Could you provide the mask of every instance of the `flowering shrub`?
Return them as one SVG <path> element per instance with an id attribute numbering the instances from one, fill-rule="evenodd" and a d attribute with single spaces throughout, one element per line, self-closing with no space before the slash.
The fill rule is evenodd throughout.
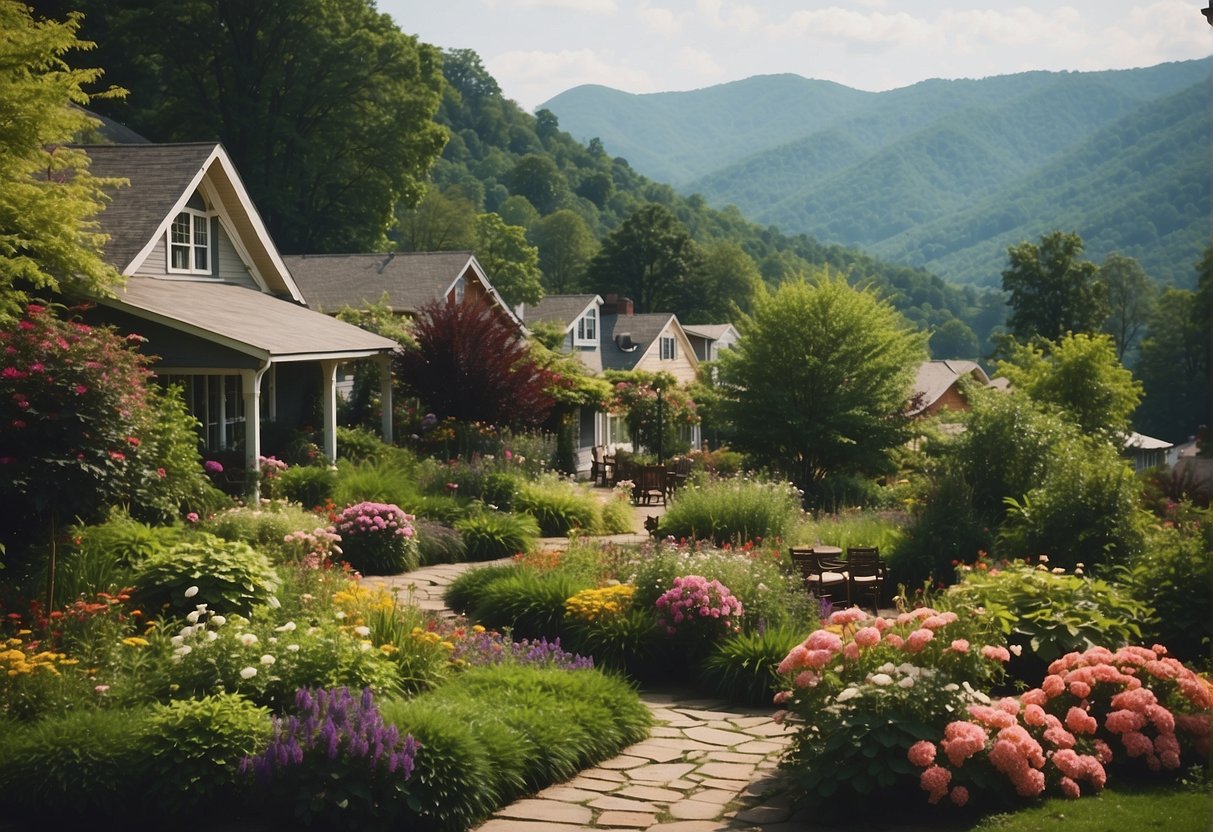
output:
<path id="1" fill-rule="evenodd" d="M 615 618 L 630 609 L 635 591 L 635 587 L 628 584 L 615 584 L 581 591 L 565 601 L 565 611 L 566 621 L 577 620 L 587 623 L 599 623 L 611 618 Z"/>
<path id="2" fill-rule="evenodd" d="M 282 474 L 289 468 L 287 463 L 273 456 L 258 456 L 258 475 L 262 491 L 262 496 L 271 499 L 275 499 L 281 496 L 279 486 Z"/>
<path id="3" fill-rule="evenodd" d="M 258 756 L 243 758 L 241 768 L 271 790 L 272 799 L 293 805 L 294 815 L 305 823 L 319 822 L 331 827 L 390 828 L 392 823 L 408 812 L 408 785 L 420 747 L 412 735 L 401 736 L 395 725 L 385 725 L 368 687 L 357 700 L 345 687 L 328 690 L 299 689 L 295 697 L 296 716 L 275 719 L 270 746 Z"/>
<path id="4" fill-rule="evenodd" d="M 417 555 L 412 516 L 405 513 L 397 505 L 369 502 L 362 502 L 344 509 L 330 530 L 341 536 L 343 557 L 354 568 L 365 575 L 397 574 L 417 567 Z"/>
<path id="5" fill-rule="evenodd" d="M 695 403 L 685 389 L 679 386 L 674 378 L 667 373 L 655 375 L 634 371 L 614 374 L 608 379 L 614 381 L 609 407 L 610 411 L 625 418 L 631 436 L 637 445 L 651 452 L 657 452 L 659 431 L 663 451 L 666 455 L 688 451 L 688 442 L 680 437 L 680 427 L 698 424 L 700 420 Z M 660 422 L 658 416 L 658 387 L 661 391 Z"/>
<path id="6" fill-rule="evenodd" d="M 781 715 L 797 728 L 792 747 L 784 762 L 806 799 L 825 798 L 839 791 L 864 794 L 898 787 L 911 793 L 918 782 L 906 755 L 917 741 L 937 736 L 968 704 L 986 697 L 977 689 L 998 679 L 1010 652 L 996 640 L 988 644 L 979 619 L 924 607 L 900 614 L 896 619 L 873 618 L 857 608 L 833 611 L 826 623 L 789 652 L 777 668 L 786 686 L 775 698 L 788 709 Z"/>
<path id="7" fill-rule="evenodd" d="M 725 585 L 716 580 L 709 580 L 697 574 L 674 578 L 672 587 L 660 596 L 655 603 L 658 613 L 659 624 L 665 627 L 669 635 L 691 635 L 710 642 L 730 632 L 740 631 L 740 619 L 744 612 L 742 604 Z"/>
<path id="8" fill-rule="evenodd" d="M 1187 755 L 1194 762 L 1207 761 L 1213 709 L 1213 685 L 1170 657 L 1162 646 L 1151 649 L 1125 646 L 1114 653 L 1102 647 L 1071 653 L 1052 663 L 1042 684 L 1018 697 L 985 704 L 970 704 L 967 718 L 948 722 L 939 741 L 922 740 L 908 750 L 908 761 L 923 769 L 919 782 L 932 804 L 947 795 L 959 806 L 978 795 L 997 800 L 1009 785 L 1019 798 L 1032 798 L 1051 790 L 1072 798 L 1103 789 L 1111 766 L 1177 771 Z"/>

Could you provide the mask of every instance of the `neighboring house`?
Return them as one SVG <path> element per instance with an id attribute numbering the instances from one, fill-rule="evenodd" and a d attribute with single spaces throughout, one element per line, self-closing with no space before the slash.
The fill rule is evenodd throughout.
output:
<path id="1" fill-rule="evenodd" d="M 1167 463 L 1168 451 L 1174 447 L 1173 443 L 1140 434 L 1132 431 L 1123 441 L 1123 454 L 1133 462 L 1134 470 L 1138 472 L 1162 466 Z"/>
<path id="2" fill-rule="evenodd" d="M 732 324 L 683 325 L 683 329 L 689 340 L 699 362 L 713 361 L 718 359 L 722 350 L 730 348 L 738 341 L 739 334 Z"/>
<path id="3" fill-rule="evenodd" d="M 360 308 L 383 301 L 393 313 L 413 317 L 421 307 L 438 300 L 454 303 L 479 299 L 500 311 L 503 318 L 513 325 L 521 327 L 521 322 L 492 286 L 482 267 L 470 251 L 449 252 L 289 255 L 282 258 L 310 308 L 332 315 L 344 307 Z"/>
<path id="4" fill-rule="evenodd" d="M 152 367 L 160 378 L 182 383 L 188 407 L 201 424 L 206 451 L 230 454 L 241 448 L 245 469 L 257 470 L 263 420 L 293 427 L 312 421 L 318 399 L 325 456 L 336 458 L 336 371 L 340 362 L 368 358 L 379 363 L 384 408 L 383 435 L 391 440 L 390 355 L 397 343 L 304 307 L 302 295 L 267 232 L 223 146 L 212 143 L 101 145 L 85 146 L 94 176 L 128 178 L 130 185 L 111 191 L 112 200 L 99 217 L 101 230 L 110 236 L 103 256 L 127 278 L 112 298 L 100 298 L 90 317 L 145 337 L 144 352 L 155 357 Z"/>
<path id="5" fill-rule="evenodd" d="M 578 357 L 587 368 L 596 373 L 608 370 L 638 370 L 653 373 L 663 372 L 671 374 L 682 384 L 696 379 L 699 361 L 684 329 L 672 313 L 634 313 L 631 300 L 611 294 L 605 298 L 592 294 L 547 296 L 537 305 L 519 307 L 519 313 L 527 324 L 554 323 L 564 328 L 563 350 Z M 597 445 L 632 447 L 621 417 L 582 407 L 578 415 L 579 427 L 577 449 L 578 471 L 589 471 L 592 448 Z M 698 425 L 692 429 L 691 443 L 694 448 L 699 446 Z"/>
<path id="6" fill-rule="evenodd" d="M 924 362 L 919 366 L 914 388 L 914 403 L 908 415 L 916 417 L 928 417 L 944 411 L 964 411 L 970 408 L 962 393 L 960 383 L 962 379 L 969 378 L 983 386 L 1006 389 L 1002 379 L 991 380 L 976 362 L 964 360 L 933 360 Z"/>

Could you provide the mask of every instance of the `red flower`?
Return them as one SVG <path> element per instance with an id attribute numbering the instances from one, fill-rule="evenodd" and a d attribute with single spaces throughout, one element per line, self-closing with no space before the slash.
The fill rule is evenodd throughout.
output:
<path id="1" fill-rule="evenodd" d="M 125 456 L 122 452 L 114 451 L 109 451 L 108 453 L 110 458 L 116 461 L 123 461 L 127 458 Z"/>

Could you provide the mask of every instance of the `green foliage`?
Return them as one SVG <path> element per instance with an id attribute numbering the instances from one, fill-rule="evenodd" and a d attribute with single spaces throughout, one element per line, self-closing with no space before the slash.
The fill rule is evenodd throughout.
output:
<path id="1" fill-rule="evenodd" d="M 1124 363 L 1126 354 L 1136 349 L 1155 305 L 1157 287 L 1135 259 L 1113 252 L 1106 257 L 1099 270 L 1099 279 L 1104 285 L 1109 314 L 1104 324 L 1104 331 L 1110 334 L 1115 343 L 1117 359 Z"/>
<path id="2" fill-rule="evenodd" d="M 206 514 L 228 503 L 227 497 L 211 484 L 204 471 L 198 446 L 197 421 L 187 409 L 177 386 L 164 389 L 156 385 L 148 385 L 146 393 L 147 407 L 139 434 L 141 441 L 138 454 L 145 460 L 148 469 L 129 492 L 129 511 L 134 516 L 151 522 L 166 523 L 192 512 Z"/>
<path id="3" fill-rule="evenodd" d="M 97 230 L 95 218 L 105 205 L 104 189 L 120 182 L 91 176 L 86 151 L 70 146 L 78 135 L 100 124 L 84 110 L 91 101 L 120 96 L 118 89 L 95 95 L 83 90 L 99 80 L 103 71 L 68 67 L 67 55 L 93 47 L 91 43 L 76 39 L 82 16 L 74 11 L 63 21 L 47 19 L 20 3 L 5 3 L 0 9 L 0 29 L 9 34 L 0 45 L 0 63 L 7 68 L 0 80 L 0 99 L 8 103 L 0 132 L 0 228 L 0 328 L 7 328 L 29 300 L 28 291 L 58 291 L 61 282 L 101 294 L 120 281 L 119 273 L 101 258 L 106 237 Z"/>
<path id="4" fill-rule="evenodd" d="M 539 536 L 539 525 L 530 515 L 516 515 L 486 510 L 457 521 L 455 527 L 462 537 L 467 550 L 467 559 L 474 562 L 500 559 L 530 550 Z"/>
<path id="5" fill-rule="evenodd" d="M 666 205 L 651 203 L 639 207 L 614 231 L 603 239 L 601 247 L 587 266 L 586 282 L 591 289 L 604 296 L 609 291 L 621 292 L 633 300 L 637 312 L 657 312 L 672 311 L 682 315 L 694 295 L 693 280 L 699 273 L 703 255 L 680 219 Z"/>
<path id="6" fill-rule="evenodd" d="M 447 586 L 444 595 L 444 601 L 446 606 L 458 613 L 469 614 L 477 602 L 485 588 L 490 584 L 521 573 L 522 567 L 514 563 L 476 567 L 462 572 Z"/>
<path id="7" fill-rule="evenodd" d="M 801 629 L 782 626 L 733 634 L 715 644 L 703 661 L 699 670 L 698 685 L 702 690 L 736 703 L 757 706 L 767 705 L 781 686 L 776 667 L 790 651 L 803 640 L 804 634 Z"/>
<path id="8" fill-rule="evenodd" d="M 524 483 L 518 490 L 513 509 L 531 515 L 538 523 L 541 535 L 547 537 L 564 536 L 576 529 L 591 531 L 595 526 L 598 513 L 595 498 L 575 485 L 552 475 L 539 480 Z"/>
<path id="9" fill-rule="evenodd" d="M 539 261 L 544 289 L 547 293 L 560 294 L 572 292 L 580 285 L 588 263 L 597 248 L 597 243 L 582 216 L 569 209 L 559 209 L 546 215 L 531 228 L 528 235 L 539 251 Z"/>
<path id="10" fill-rule="evenodd" d="M 418 551 L 418 558 L 420 566 L 448 563 L 460 563 L 467 560 L 467 550 L 459 533 L 452 528 L 437 522 L 419 518 L 414 521 Z"/>
<path id="11" fill-rule="evenodd" d="M 506 305 L 512 308 L 521 303 L 536 304 L 543 298 L 543 288 L 540 281 L 539 250 L 527 243 L 524 228 L 506 224 L 500 216 L 493 212 L 477 216 L 475 252 L 478 260 L 492 279 L 492 285 L 500 294 Z"/>
<path id="12" fill-rule="evenodd" d="M 930 479 L 905 531 L 905 536 L 895 550 L 880 549 L 889 561 L 888 581 L 895 586 L 919 587 L 926 583 L 949 583 L 954 580 L 955 564 L 974 560 L 980 552 L 989 552 L 993 547 L 993 539 L 988 522 L 975 508 L 974 489 L 956 469 L 944 466 Z"/>
<path id="13" fill-rule="evenodd" d="M 983 617 L 997 625 L 1010 644 L 1022 647 L 1022 654 L 1011 663 L 1012 672 L 1024 682 L 1037 683 L 1049 663 L 1065 654 L 1097 646 L 1113 649 L 1140 641 L 1142 634 L 1139 622 L 1150 617 L 1151 609 L 1117 585 L 1083 575 L 1081 568 L 1070 574 L 1059 567 L 1050 568 L 1045 558 L 1035 566 L 1017 561 L 987 569 L 988 563 L 980 560 L 977 567 L 963 567 L 961 581 L 948 590 L 943 602 L 956 611 L 985 609 Z"/>
<path id="14" fill-rule="evenodd" d="M 277 476 L 278 487 L 286 500 L 311 508 L 321 507 L 334 496 L 339 479 L 338 472 L 326 465 L 322 466 L 294 465 Z"/>
<path id="15" fill-rule="evenodd" d="M 236 694 L 219 693 L 197 699 L 181 699 L 153 707 L 148 719 L 147 758 L 143 765 L 157 785 L 146 796 L 155 804 L 157 815 L 174 817 L 205 816 L 224 816 L 242 796 L 243 778 L 239 776 L 238 767 L 241 758 L 255 754 L 268 741 L 271 726 L 269 712 Z"/>
<path id="16" fill-rule="evenodd" d="M 1013 345 L 1009 359 L 998 363 L 994 374 L 1007 377 L 1013 390 L 1027 395 L 1039 403 L 1056 407 L 1088 435 L 1100 435 L 1115 443 L 1129 432 L 1131 416 L 1141 400 L 1142 386 L 1120 363 L 1111 337 L 1103 334 L 1067 333 L 1055 342 L 1037 341 L 1030 346 Z"/>
<path id="17" fill-rule="evenodd" d="M 378 435 L 366 428 L 354 427 L 337 427 L 337 436 L 338 458 L 349 460 L 356 463 L 365 461 L 378 462 L 399 452 L 381 439 Z"/>
<path id="18" fill-rule="evenodd" d="M 1117 573 L 1117 579 L 1138 602 L 1153 608 L 1155 614 L 1141 622 L 1143 644 L 1165 644 L 1170 655 L 1197 666 L 1210 660 L 1210 623 L 1213 619 L 1213 601 L 1209 589 L 1213 584 L 1213 525 L 1207 516 L 1193 523 L 1157 529 L 1151 533 L 1141 551 L 1124 571 Z"/>
<path id="19" fill-rule="evenodd" d="M 1145 396 L 1135 422 L 1141 432 L 1181 443 L 1194 434 L 1195 427 L 1208 421 L 1210 393 L 1209 385 L 1187 383 L 1191 379 L 1208 377 L 1210 359 L 1207 337 L 1212 325 L 1207 308 L 1213 300 L 1213 249 L 1208 249 L 1200 265 L 1200 283 L 1204 294 L 1171 287 L 1161 293 L 1141 345 L 1140 357 L 1135 369 L 1144 386 Z"/>
<path id="20" fill-rule="evenodd" d="M 608 371 L 606 378 L 611 384 L 611 395 L 608 407 L 612 412 L 623 415 L 634 446 L 654 455 L 660 451 L 665 458 L 688 451 L 689 445 L 687 427 L 699 423 L 695 401 L 670 373 L 651 373 L 643 371 Z"/>
<path id="21" fill-rule="evenodd" d="M 659 519 L 658 531 L 660 535 L 689 541 L 708 540 L 719 546 L 786 539 L 800 513 L 799 496 L 796 489 L 786 484 L 764 482 L 740 478 L 715 480 L 702 484 L 692 483 L 678 490 L 668 509 Z"/>
<path id="22" fill-rule="evenodd" d="M 904 533 L 901 519 L 870 511 L 849 511 L 826 515 L 822 514 L 812 517 L 805 515 L 788 538 L 788 543 L 795 545 L 812 545 L 818 543 L 837 546 L 843 549 L 853 546 L 873 546 L 879 548 L 882 557 L 891 558 L 902 544 Z"/>
<path id="23" fill-rule="evenodd" d="M 365 501 L 374 501 L 399 505 L 412 512 L 416 512 L 415 506 L 417 491 L 412 472 L 392 464 L 388 461 L 378 462 L 368 462 L 352 463 L 339 462 L 337 469 L 337 482 L 333 494 L 333 500 L 339 507 Z"/>
<path id="24" fill-rule="evenodd" d="M 600 515 L 595 525 L 594 533 L 604 535 L 625 534 L 635 532 L 635 515 L 632 507 L 626 498 L 620 498 L 610 500 L 602 504 L 600 510 Z"/>
<path id="25" fill-rule="evenodd" d="M 179 541 L 182 535 L 181 527 L 152 527 L 135 520 L 124 514 L 115 512 L 105 522 L 90 526 L 75 526 L 70 531 L 72 545 L 59 564 L 56 576 L 56 599 L 71 599 L 100 592 L 113 592 L 129 585 L 136 568 L 146 560 Z"/>
<path id="26" fill-rule="evenodd" d="M 135 575 L 137 599 L 150 614 L 163 608 L 171 616 L 184 617 L 200 603 L 206 603 L 212 611 L 248 614 L 254 606 L 266 603 L 276 589 L 277 577 L 267 558 L 243 542 L 225 540 L 203 533 L 192 540 L 178 543 L 153 555 L 141 564 Z"/>
<path id="27" fill-rule="evenodd" d="M 664 678 L 662 641 L 665 633 L 659 628 L 653 609 L 629 607 L 618 615 L 602 617 L 591 622 L 565 616 L 562 646 L 578 654 L 592 657 L 597 668 L 625 672 L 632 678 L 643 679 Z"/>
<path id="28" fill-rule="evenodd" d="M 1068 333 L 1097 333 L 1108 314 L 1103 284 L 1097 280 L 1098 268 L 1095 264 L 1078 259 L 1083 251 L 1083 240 L 1075 233 L 1055 231 L 1041 237 L 1039 245 L 1025 241 L 1008 248 L 1009 265 L 1002 275 L 1002 289 L 1008 293 L 1011 312 L 1007 324 L 1011 334 L 1023 341 L 1035 338 L 1057 341 Z"/>
<path id="29" fill-rule="evenodd" d="M 0 803 L 11 817 L 44 823 L 50 820 L 127 817 L 146 795 L 146 782 L 137 774 L 146 768 L 150 727 L 147 709 L 124 709 L 120 710 L 80 710 L 52 716 L 5 733 L 0 742 Z"/>
<path id="30" fill-rule="evenodd" d="M 323 516 L 304 509 L 298 504 L 281 501 L 273 501 L 255 506 L 236 506 L 206 519 L 198 525 L 201 530 L 227 541 L 242 542 L 264 554 L 276 563 L 281 563 L 295 554 L 283 541 L 286 536 L 297 531 L 309 531 L 329 525 Z"/>
<path id="31" fill-rule="evenodd" d="M 515 639 L 554 638 L 560 634 L 564 618 L 566 600 L 589 585 L 561 572 L 539 572 L 532 570 L 523 570 L 483 585 L 470 613 L 470 617 L 491 629 L 508 629 Z"/>
<path id="32" fill-rule="evenodd" d="M 742 340 L 723 354 L 719 362 L 721 387 L 727 391 L 728 411 L 736 427 L 736 444 L 765 465 L 789 477 L 809 494 L 830 473 L 876 474 L 891 469 L 890 452 L 908 439 L 908 422 L 903 415 L 917 367 L 925 356 L 925 334 L 912 332 L 905 320 L 873 291 L 852 289 L 843 279 L 823 271 L 812 284 L 803 280 L 783 284 L 775 293 L 759 293 L 752 313 L 737 321 Z"/>

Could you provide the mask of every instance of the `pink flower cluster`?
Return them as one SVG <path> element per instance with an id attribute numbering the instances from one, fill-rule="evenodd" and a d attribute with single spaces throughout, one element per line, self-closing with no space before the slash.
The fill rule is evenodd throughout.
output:
<path id="1" fill-rule="evenodd" d="M 676 634 L 680 625 L 696 620 L 720 620 L 726 629 L 735 630 L 739 628 L 738 620 L 743 614 L 742 602 L 732 594 L 731 590 L 716 580 L 708 580 L 701 576 L 689 575 L 675 578 L 671 587 L 655 601 L 661 623 L 670 635 Z"/>
<path id="2" fill-rule="evenodd" d="M 345 508 L 331 529 L 345 539 L 351 536 L 367 534 L 390 534 L 408 539 L 413 537 L 415 532 L 412 522 L 413 516 L 407 514 L 396 505 L 370 502 L 362 502 Z"/>

